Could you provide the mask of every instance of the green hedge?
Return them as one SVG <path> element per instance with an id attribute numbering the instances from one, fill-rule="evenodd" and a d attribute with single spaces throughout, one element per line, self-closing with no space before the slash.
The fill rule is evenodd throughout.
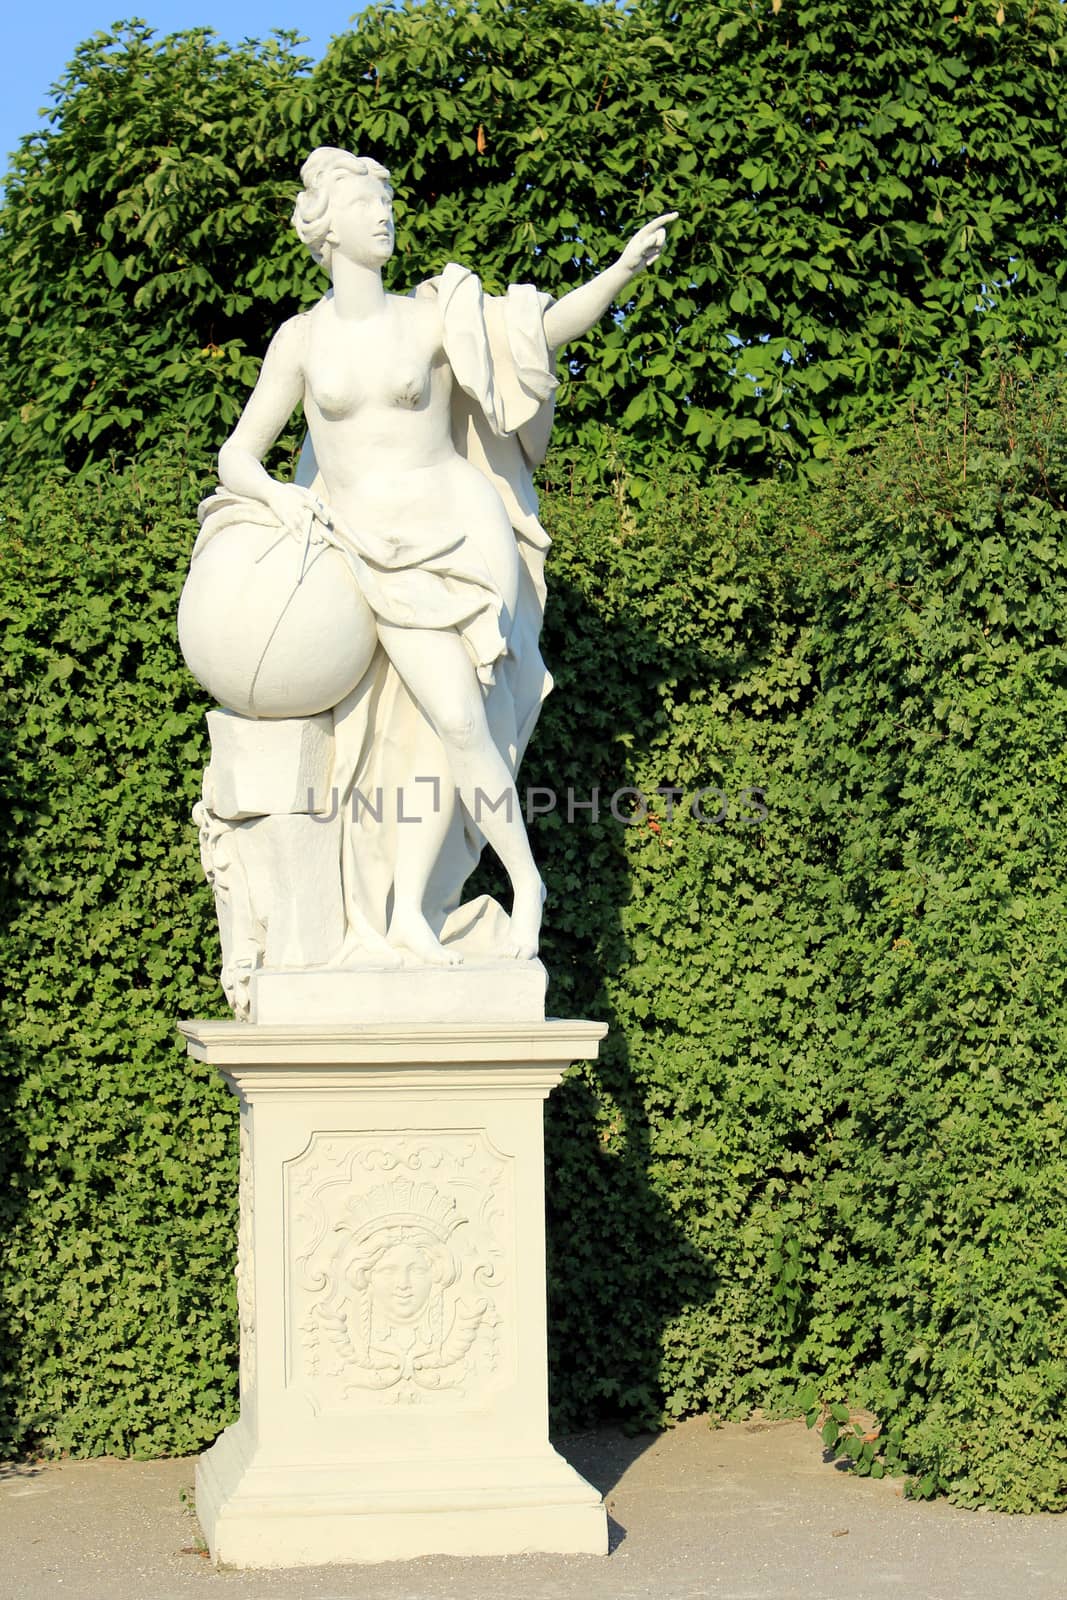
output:
<path id="1" fill-rule="evenodd" d="M 552 1375 L 556 1420 L 573 1425 L 609 1411 L 642 1424 L 695 1412 L 808 1411 L 865 1471 L 904 1466 L 918 1490 L 1014 1509 L 1067 1506 L 1063 1038 L 1066 1018 L 1063 783 L 1066 433 L 1063 395 L 1008 386 L 981 405 L 960 399 L 844 457 L 818 491 L 724 478 L 699 491 L 678 484 L 636 511 L 623 480 L 598 486 L 580 459 L 555 458 L 544 509 L 555 542 L 546 651 L 558 681 L 528 759 L 527 782 L 603 797 L 602 819 L 557 810 L 532 825 L 551 891 L 545 947 L 552 1010 L 611 1022 L 601 1061 L 576 1067 L 548 1104 Z M 234 1410 L 234 1110 L 216 1081 L 184 1059 L 172 1032 L 175 1015 L 220 1014 L 212 915 L 188 818 L 203 761 L 202 700 L 179 666 L 172 624 L 198 489 L 179 463 L 5 506 L 0 553 L 9 832 L 2 951 L 4 1224 L 5 1447 L 154 1453 L 197 1448 Z M 724 821 L 696 821 L 682 802 L 627 827 L 605 811 L 617 789 L 698 791 L 716 785 L 730 808 Z M 865 1407 L 882 1430 L 865 1444 L 846 1419 Z"/>
<path id="2" fill-rule="evenodd" d="M 557 1401 L 573 1417 L 597 1394 L 633 1412 L 745 1414 L 750 1407 L 838 1406 L 823 1435 L 877 1473 L 902 1458 L 920 1489 L 1017 1510 L 1067 1505 L 1067 1180 L 1063 1057 L 1067 1004 L 1065 677 L 1067 413 L 1062 395 L 1006 387 L 987 411 L 956 404 L 942 421 L 907 425 L 844 461 L 820 493 L 775 486 L 669 498 L 634 529 L 605 502 L 572 520 L 554 500 L 555 600 L 550 657 L 563 667 L 532 762 L 600 763 L 609 784 L 718 786 L 730 800 L 762 784 L 768 817 L 756 828 L 733 816 L 716 828 L 660 813 L 658 829 L 541 829 L 555 889 L 548 956 L 560 1008 L 607 1016 L 613 1025 L 601 1064 L 581 1069 L 550 1103 Z M 865 1448 L 841 1404 L 875 1411 L 883 1432 Z"/>
<path id="3" fill-rule="evenodd" d="M 221 1014 L 212 913 L 188 820 L 206 753 L 202 697 L 181 666 L 174 637 L 174 611 L 195 523 L 196 490 L 172 464 L 82 489 L 43 489 L 28 508 L 6 502 L 0 532 L 0 621 L 4 632 L 2 777 L 6 816 L 0 964 L 6 979 L 0 1010 L 2 1133 L 0 1328 L 3 1439 L 9 1449 L 25 1444 L 80 1454 L 193 1450 L 216 1430 L 232 1402 L 235 1105 L 209 1072 L 181 1059 L 173 1027 L 177 1015 Z"/>

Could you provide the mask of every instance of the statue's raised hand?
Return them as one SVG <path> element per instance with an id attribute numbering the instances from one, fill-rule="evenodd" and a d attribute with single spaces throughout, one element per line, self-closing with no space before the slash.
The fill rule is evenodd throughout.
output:
<path id="1" fill-rule="evenodd" d="M 656 261 L 666 240 L 667 225 L 677 219 L 679 213 L 671 212 L 659 216 L 642 226 L 628 242 L 619 259 L 620 265 L 632 276 L 646 269 Z"/>

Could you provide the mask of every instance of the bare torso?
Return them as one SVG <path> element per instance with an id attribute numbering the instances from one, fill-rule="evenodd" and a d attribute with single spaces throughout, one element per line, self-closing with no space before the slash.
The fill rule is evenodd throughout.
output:
<path id="1" fill-rule="evenodd" d="M 300 319 L 305 415 L 329 502 L 351 528 L 407 545 L 440 546 L 442 535 L 463 537 L 479 552 L 509 612 L 513 612 L 518 584 L 518 552 L 507 514 L 493 486 L 455 450 L 450 427 L 451 371 L 444 352 L 441 318 L 434 300 L 388 296 L 380 314 L 356 320 L 341 319 L 328 296 Z"/>

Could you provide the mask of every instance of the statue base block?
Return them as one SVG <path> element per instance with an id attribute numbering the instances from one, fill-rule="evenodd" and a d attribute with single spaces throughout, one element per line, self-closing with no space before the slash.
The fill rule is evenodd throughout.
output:
<path id="1" fill-rule="evenodd" d="M 490 961 L 482 959 L 454 967 L 363 967 L 308 970 L 259 969 L 250 979 L 250 1021 L 259 1024 L 303 1022 L 313 1017 L 317 1024 L 364 1022 L 371 1017 L 378 1026 L 419 1022 L 544 1022 L 547 973 L 541 961 Z"/>
<path id="2" fill-rule="evenodd" d="M 607 1526 L 602 1497 L 559 1456 L 548 1441 L 544 1232 L 543 1101 L 572 1061 L 593 1056 L 605 1028 L 591 1022 L 374 1025 L 183 1023 L 190 1053 L 219 1067 L 241 1104 L 241 1162 L 237 1281 L 241 1339 L 241 1415 L 197 1465 L 197 1511 L 214 1560 L 248 1568 L 394 1560 L 430 1554 L 607 1553 Z"/>

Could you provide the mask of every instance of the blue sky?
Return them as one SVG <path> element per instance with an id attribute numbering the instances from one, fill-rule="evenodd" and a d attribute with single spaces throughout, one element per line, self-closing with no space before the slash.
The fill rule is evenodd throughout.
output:
<path id="1" fill-rule="evenodd" d="M 304 52 L 318 59 L 333 36 L 347 30 L 352 15 L 363 8 L 364 0 L 140 0 L 123 9 L 122 0 L 55 0 L 40 10 L 20 0 L 6 12 L 0 73 L 0 170 L 6 169 L 8 157 L 23 135 L 42 125 L 36 112 L 48 102 L 48 87 L 59 78 L 79 42 L 110 27 L 117 18 L 138 17 L 162 35 L 193 27 L 210 26 L 225 41 L 235 43 L 246 37 L 265 37 L 274 28 L 295 29 L 309 39 Z"/>

